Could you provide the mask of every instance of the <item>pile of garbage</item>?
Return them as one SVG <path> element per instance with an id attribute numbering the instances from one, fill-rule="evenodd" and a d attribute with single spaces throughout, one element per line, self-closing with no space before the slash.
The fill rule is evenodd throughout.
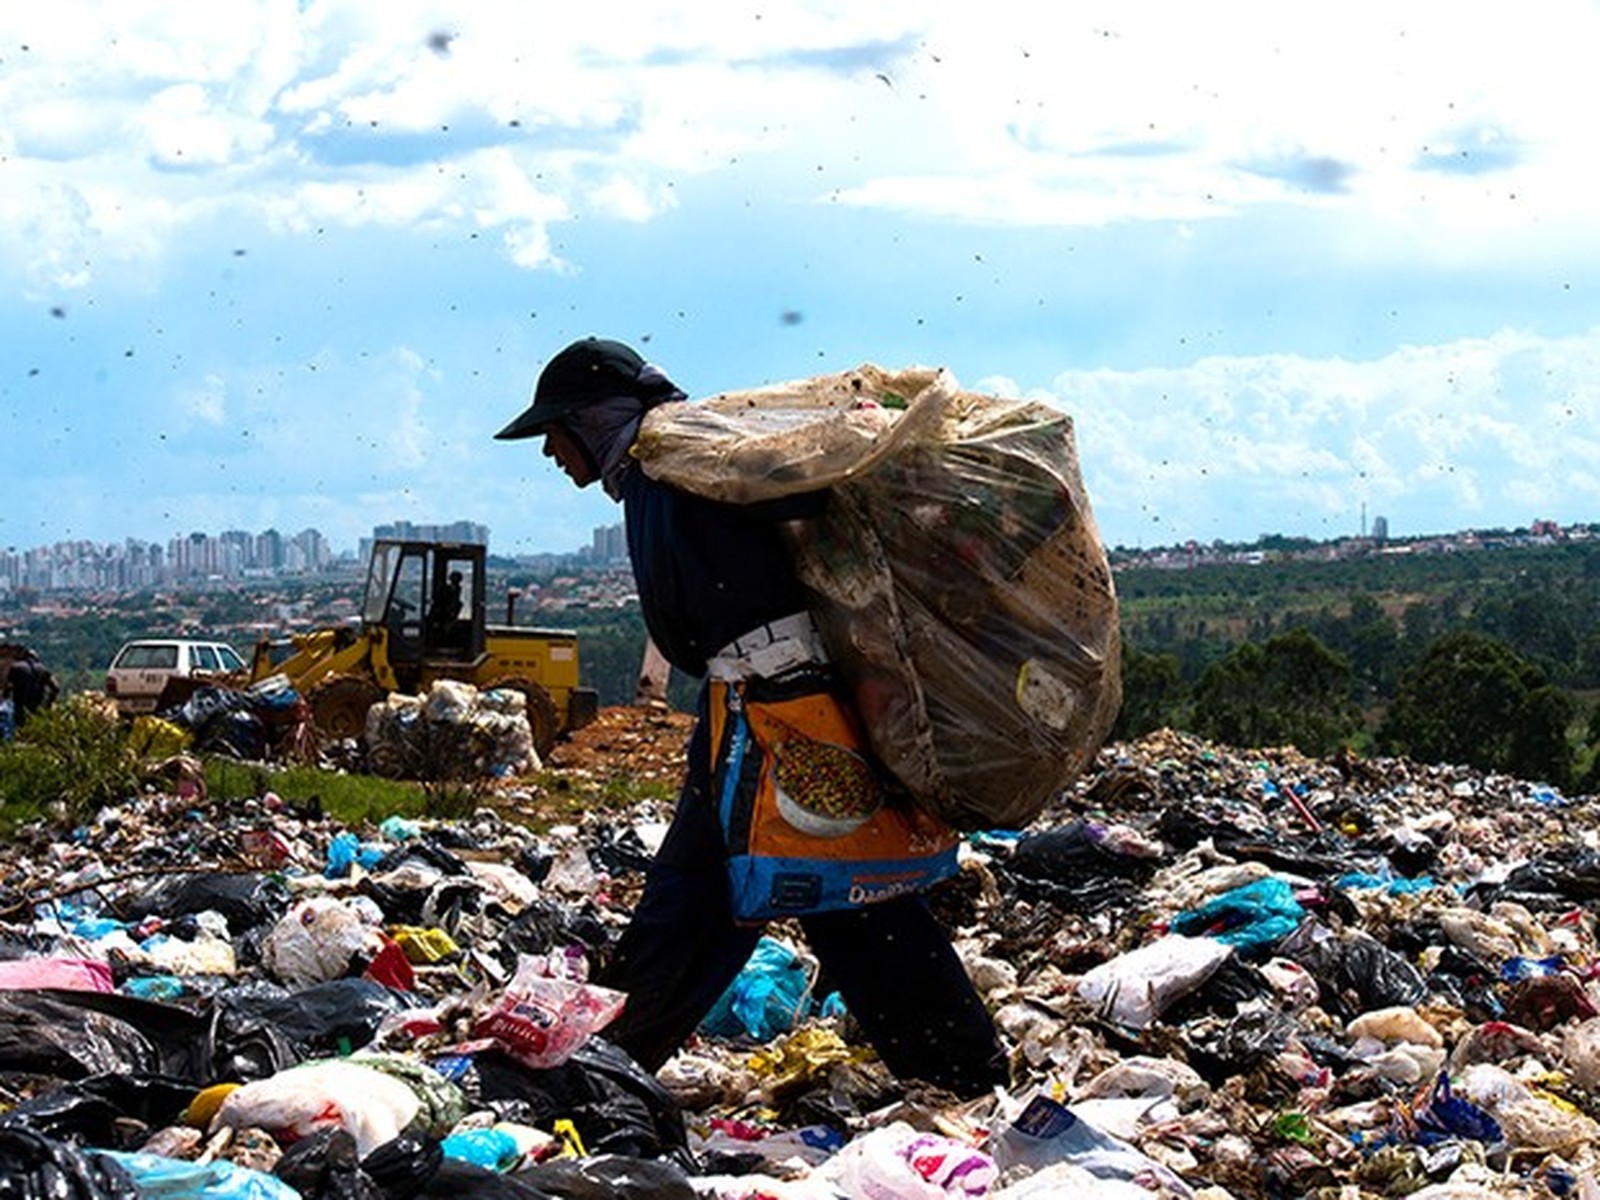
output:
<path id="1" fill-rule="evenodd" d="M 392 693 L 368 712 L 363 742 L 369 771 L 396 778 L 448 779 L 501 778 L 526 774 L 541 767 L 522 693 L 510 688 L 479 689 L 463 681 L 437 680 L 423 696 Z"/>
<path id="2" fill-rule="evenodd" d="M 219 754 L 247 761 L 312 761 L 392 778 L 431 780 L 467 780 L 517 777 L 541 768 L 523 693 L 513 688 L 479 689 L 464 681 L 438 679 L 422 694 L 391 693 L 369 708 L 362 738 L 333 742 L 317 737 L 309 704 L 282 674 L 245 686 L 202 684 L 178 704 L 135 721 L 135 740 L 142 746 L 163 746 L 171 753 Z"/>
<path id="3" fill-rule="evenodd" d="M 1600 951 L 1593 912 L 1600 881 L 1595 802 L 1522 780 L 1395 759 L 1309 759 L 1291 751 L 1242 752 L 1169 732 L 1105 748 L 1077 784 L 1024 832 L 972 833 L 963 844 L 963 872 L 931 895 L 1000 1029 L 1012 1063 L 1010 1087 L 966 1101 L 887 1075 L 792 926 L 775 924 L 689 1046 L 652 1077 L 605 1038 L 624 997 L 590 982 L 627 915 L 666 815 L 654 806 L 536 833 L 502 814 L 538 800 L 507 783 L 495 808 L 453 821 L 389 820 L 351 828 L 268 793 L 243 802 L 147 793 L 70 832 L 31 829 L 0 850 L 0 1175 L 6 1195 L 80 1197 L 715 1197 L 719 1200 L 984 1197 L 1571 1196 L 1600 1196 Z M 664 755 L 682 725 L 652 735 Z"/>

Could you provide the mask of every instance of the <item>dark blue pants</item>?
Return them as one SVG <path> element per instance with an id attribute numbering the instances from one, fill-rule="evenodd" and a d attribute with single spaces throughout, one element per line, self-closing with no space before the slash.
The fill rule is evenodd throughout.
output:
<path id="1" fill-rule="evenodd" d="M 747 962 L 764 929 L 734 922 L 730 909 L 723 848 L 709 796 L 709 748 L 703 717 L 689 741 L 689 771 L 670 830 L 648 873 L 644 892 L 599 981 L 629 994 L 624 1012 L 604 1033 L 648 1070 L 655 1071 L 682 1045 Z M 1009 1080 L 992 1023 L 944 930 L 920 896 L 905 896 L 844 912 L 809 915 L 799 920 L 825 981 L 840 992 L 849 1011 L 889 1069 L 902 1081 L 921 1080 L 969 1097 Z"/>

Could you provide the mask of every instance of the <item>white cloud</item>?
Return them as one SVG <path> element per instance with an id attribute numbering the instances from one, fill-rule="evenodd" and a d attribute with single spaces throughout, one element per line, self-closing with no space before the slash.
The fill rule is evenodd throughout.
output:
<path id="1" fill-rule="evenodd" d="M 743 158 L 817 165 L 820 196 L 951 220 L 1058 226 L 1215 218 L 1263 205 L 1339 203 L 1369 212 L 1381 251 L 1495 254 L 1550 234 L 1539 222 L 1589 221 L 1587 103 L 1600 87 L 1581 58 L 1600 32 L 1600 11 L 1571 0 L 1512 17 L 1440 3 L 1346 5 L 1320 13 L 1249 0 L 1207 6 L 1084 4 L 1058 15 L 1053 36 L 1036 37 L 1037 10 L 1013 0 L 979 6 L 815 3 L 757 12 L 731 0 L 669 10 L 642 1 L 540 11 L 489 3 L 355 2 L 111 6 L 70 0 L 8 9 L 0 30 L 13 46 L 0 93 L 0 143 L 22 158 L 71 163 L 76 188 L 114 193 L 131 210 L 157 196 L 176 209 L 188 183 L 139 170 L 138 155 L 205 171 L 215 204 L 270 194 L 275 214 L 304 205 L 306 220 L 409 223 L 465 219 L 503 224 L 516 262 L 548 266 L 547 225 L 586 212 L 643 221 L 668 208 L 675 176 L 722 169 Z M 372 163 L 315 160 L 315 141 L 366 136 L 375 155 L 405 136 L 430 139 L 431 152 L 373 175 Z M 495 203 L 476 172 L 496 147 L 543 202 L 534 207 Z M 1492 158 L 1502 169 L 1480 174 L 1417 169 L 1421 155 L 1448 167 L 1459 152 Z M 172 229 L 157 223 L 140 243 L 154 249 Z M 9 205 L 44 204 L 36 190 Z M 363 202 L 329 203 L 362 189 Z"/>
<path id="2" fill-rule="evenodd" d="M 1511 331 L 1429 347 L 1411 347 L 1364 362 L 1277 356 L 1201 360 L 1188 368 L 1138 371 L 1067 371 L 1052 381 L 1057 406 L 1075 416 L 1082 462 L 1102 528 L 1140 529 L 1160 541 L 1178 531 L 1208 539 L 1226 524 L 1237 537 L 1239 514 L 1257 513 L 1263 532 L 1300 529 L 1319 521 L 1348 532 L 1362 503 L 1403 506 L 1412 532 L 1458 527 L 1452 514 L 1472 514 L 1505 502 L 1524 511 L 1523 523 L 1550 514 L 1577 520 L 1600 503 L 1594 463 L 1600 460 L 1600 394 L 1566 390 L 1566 380 L 1600 354 L 1600 329 L 1580 337 L 1549 339 Z M 1522 369 L 1529 358 L 1542 364 L 1536 373 Z"/>

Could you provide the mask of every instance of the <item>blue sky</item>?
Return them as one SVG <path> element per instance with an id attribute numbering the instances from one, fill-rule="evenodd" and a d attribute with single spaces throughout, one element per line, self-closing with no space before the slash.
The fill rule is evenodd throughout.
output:
<path id="1" fill-rule="evenodd" d="M 1380 513 L 1396 534 L 1600 519 L 1600 228 L 1592 127 L 1600 5 L 1556 1 L 1520 8 L 1452 3 L 1067 3 L 1050 11 L 1019 3 L 528 4 L 259 0 L 125 5 L 63 1 L 0 8 L 0 546 L 317 526 L 341 549 L 387 520 L 484 522 L 501 553 L 573 549 L 617 512 L 596 489 L 576 493 L 531 443 L 493 442 L 552 352 L 587 333 L 629 339 L 694 396 L 875 364 L 947 366 L 965 388 L 1046 400 L 1072 415 L 1094 513 L 1109 545 L 1351 534 Z"/>

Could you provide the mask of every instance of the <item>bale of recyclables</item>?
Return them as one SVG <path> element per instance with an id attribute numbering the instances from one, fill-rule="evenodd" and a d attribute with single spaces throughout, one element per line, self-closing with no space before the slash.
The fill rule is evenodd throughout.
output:
<path id="1" fill-rule="evenodd" d="M 1071 418 L 1048 405 L 964 392 L 944 369 L 885 370 L 867 363 L 856 370 L 658 407 L 647 414 L 633 452 L 648 475 L 710 498 L 747 503 L 826 488 L 834 493 L 822 519 L 792 526 L 796 557 L 826 644 L 855 698 L 875 753 L 921 805 L 959 830 L 1021 828 L 1078 775 L 1104 741 L 1120 703 L 1120 628 L 1112 576 L 1080 475 Z"/>

